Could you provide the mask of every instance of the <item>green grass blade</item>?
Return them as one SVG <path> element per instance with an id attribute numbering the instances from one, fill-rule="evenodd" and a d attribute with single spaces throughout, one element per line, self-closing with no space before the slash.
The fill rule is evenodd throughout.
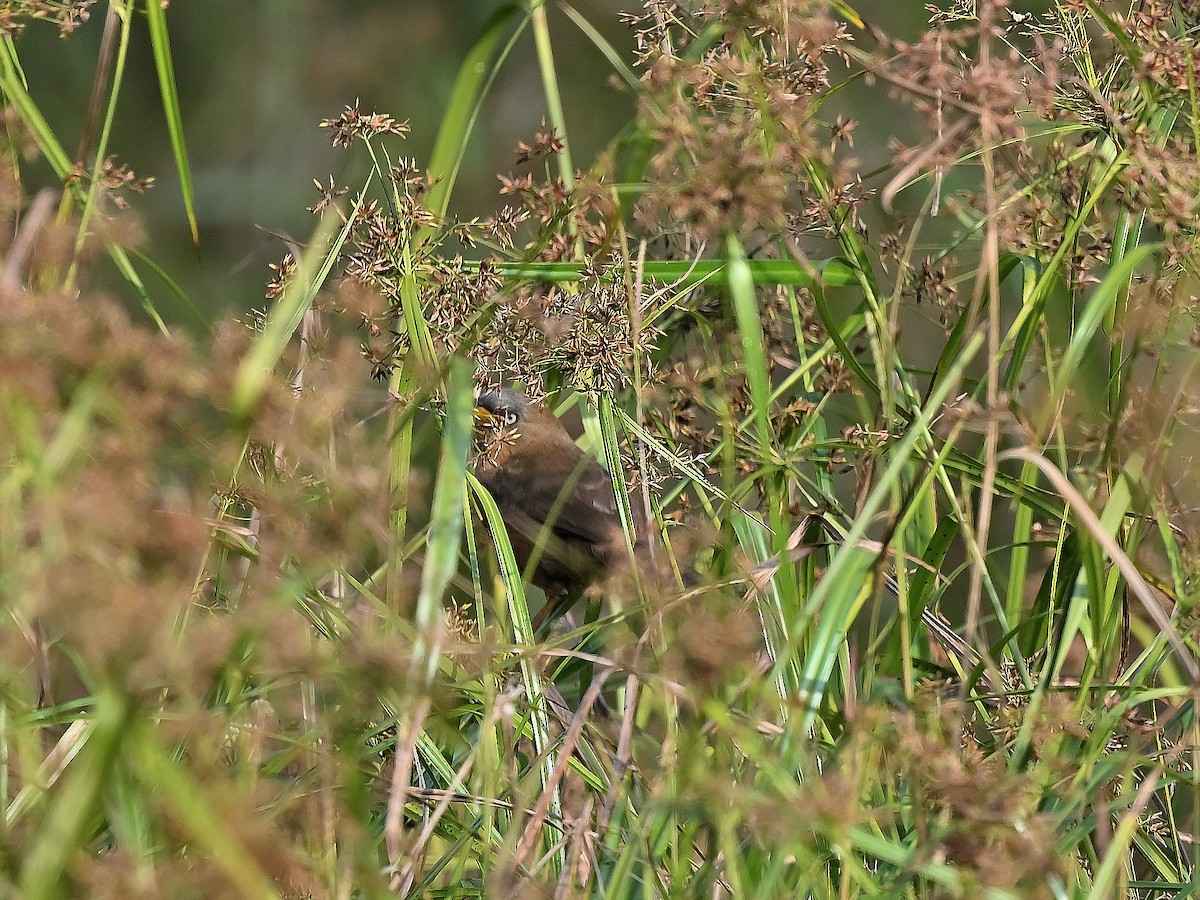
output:
<path id="1" fill-rule="evenodd" d="M 627 65 L 621 55 L 588 20 L 569 4 L 561 1 L 560 6 L 567 15 L 593 43 L 600 51 L 612 67 L 615 73 L 636 93 L 640 93 L 643 89 L 642 83 L 635 72 Z"/>
<path id="2" fill-rule="evenodd" d="M 811 270 L 792 259 L 748 259 L 744 261 L 757 286 L 789 285 L 808 288 L 817 283 L 834 288 L 857 284 L 857 278 L 843 259 L 833 258 L 813 266 L 819 276 L 816 280 Z M 675 285 L 678 289 L 707 284 L 726 287 L 730 281 L 728 260 L 701 259 L 696 261 L 680 260 L 647 260 L 642 268 L 645 279 Z M 566 262 L 517 262 L 497 261 L 494 266 L 497 272 L 507 278 L 555 283 L 569 283 L 581 281 L 590 276 L 584 263 Z M 478 262 L 463 261 L 469 271 L 478 270 Z"/>
<path id="3" fill-rule="evenodd" d="M 164 5 L 156 0 L 149 0 L 146 4 L 147 18 L 164 113 L 173 153 L 186 215 L 194 245 L 200 245 L 195 209 L 194 191 L 190 166 L 183 131 L 182 118 L 166 21 Z"/>
<path id="4" fill-rule="evenodd" d="M 208 318 L 170 274 L 155 261 L 148 256 L 135 249 L 126 250 L 128 256 L 142 264 L 154 274 L 179 301 L 182 306 L 191 316 L 197 325 L 210 334 L 213 332 L 213 327 Z M 147 311 L 157 317 L 157 311 L 152 308 Z"/>
<path id="5" fill-rule="evenodd" d="M 418 674 L 423 683 L 430 684 L 437 666 L 437 646 L 425 647 L 425 640 L 435 639 L 443 628 L 444 618 L 442 596 L 457 568 L 463 529 L 463 507 L 467 458 L 471 440 L 471 427 L 474 404 L 473 365 L 469 360 L 459 358 L 452 361 L 449 372 L 446 415 L 442 435 L 442 454 L 436 482 L 420 592 L 416 610 L 417 646 L 414 650 L 414 660 L 419 664 L 424 660 L 424 671 Z"/>
<path id="6" fill-rule="evenodd" d="M 239 842 L 235 840 L 214 807 L 203 785 L 196 782 L 161 743 L 161 736 L 146 728 L 141 728 L 128 737 L 139 777 L 144 780 L 144 789 L 160 797 L 169 814 L 188 836 L 191 843 L 222 870 L 243 897 L 275 898 L 281 895 L 263 869 Z"/>
<path id="7" fill-rule="evenodd" d="M 517 4 L 506 4 L 494 13 L 462 64 L 431 153 L 428 172 L 435 180 L 425 199 L 425 206 L 439 218 L 445 215 L 467 144 L 488 87 L 494 77 L 498 64 L 498 50 L 506 32 L 513 30 L 513 22 L 522 14 Z M 509 36 L 508 46 L 499 55 L 502 60 L 519 33 L 518 29 Z"/>
<path id="8" fill-rule="evenodd" d="M 111 769 L 118 758 L 131 710 L 126 699 L 112 691 L 104 691 L 97 697 L 91 731 L 86 745 L 71 765 L 71 770 L 60 793 L 56 796 L 41 831 L 21 865 L 21 897 L 31 900 L 63 896 L 62 885 L 72 858 L 86 841 L 99 818 L 98 805 Z"/>
<path id="9" fill-rule="evenodd" d="M 1061 396 L 1079 368 L 1094 335 L 1111 311 L 1120 293 L 1127 289 L 1136 270 L 1159 246 L 1152 244 L 1142 244 L 1131 250 L 1107 273 L 1093 291 L 1081 315 L 1074 324 L 1070 341 L 1061 363 L 1054 375 L 1057 387 L 1055 401 Z"/>
<path id="10" fill-rule="evenodd" d="M 60 179 L 66 179 L 72 171 L 71 161 L 28 91 L 12 39 L 7 36 L 0 38 L 0 88 L 9 102 L 17 109 L 21 119 L 29 128 L 36 140 L 39 149 Z"/>
<path id="11" fill-rule="evenodd" d="M 950 392 L 960 379 L 965 368 L 982 346 L 984 337 L 978 334 L 964 346 L 963 352 L 899 442 L 890 452 L 887 466 L 858 512 L 844 542 L 833 555 L 826 571 L 809 601 L 809 613 L 821 612 L 803 663 L 802 672 L 806 727 L 812 723 L 826 690 L 827 683 L 846 633 L 859 610 L 873 581 L 870 575 L 877 555 L 861 546 L 868 527 L 885 502 L 920 441 L 925 440 L 930 423 L 940 412 Z M 789 649 L 795 651 L 800 634 L 791 634 Z"/>
<path id="12" fill-rule="evenodd" d="M 562 147 L 557 156 L 558 172 L 568 192 L 575 186 L 575 173 L 563 106 L 560 94 L 546 12 L 546 0 L 531 0 L 530 16 L 549 119 L 557 135 L 562 140 Z"/>
<path id="13" fill-rule="evenodd" d="M 323 216 L 307 249 L 302 253 L 293 276 L 276 305 L 272 308 L 265 327 L 251 351 L 242 362 L 235 379 L 231 400 L 231 409 L 236 418 L 243 419 L 249 416 L 274 368 L 335 263 L 366 196 L 372 179 L 368 178 L 345 222 L 332 245 L 326 246 L 339 221 L 336 212 L 330 211 Z"/>
<path id="14" fill-rule="evenodd" d="M 738 328 L 738 334 L 742 347 L 746 376 L 748 380 L 753 407 L 750 415 L 763 454 L 767 454 L 773 443 L 770 421 L 770 405 L 771 387 L 764 340 L 752 270 L 747 264 L 744 252 L 738 239 L 732 234 L 725 240 L 728 257 L 728 287 Z"/>
<path id="15" fill-rule="evenodd" d="M 73 285 L 77 268 L 85 241 L 89 233 L 89 227 L 102 187 L 101 175 L 104 163 L 108 156 L 108 148 L 127 60 L 132 17 L 128 8 L 122 12 L 120 7 L 112 6 L 113 14 L 122 22 L 111 86 L 100 136 L 96 145 L 90 183 L 85 198 L 76 237 L 75 250 L 67 282 Z M 78 166 L 86 165 L 86 158 L 77 159 Z"/>

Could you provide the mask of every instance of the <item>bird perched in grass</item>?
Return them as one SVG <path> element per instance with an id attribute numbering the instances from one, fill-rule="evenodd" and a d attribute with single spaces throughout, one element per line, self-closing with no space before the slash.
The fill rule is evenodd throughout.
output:
<path id="1" fill-rule="evenodd" d="M 534 625 L 567 610 L 589 585 L 607 577 L 629 572 L 631 557 L 617 507 L 611 476 L 600 464 L 581 450 L 551 411 L 507 387 L 478 394 L 475 411 L 477 421 L 497 431 L 492 447 L 477 467 L 477 476 L 497 503 L 518 563 L 525 572 L 533 564 L 532 581 L 547 594 L 547 606 L 540 612 Z M 645 516 L 630 504 L 637 539 L 632 557 L 641 573 L 653 572 Z"/>

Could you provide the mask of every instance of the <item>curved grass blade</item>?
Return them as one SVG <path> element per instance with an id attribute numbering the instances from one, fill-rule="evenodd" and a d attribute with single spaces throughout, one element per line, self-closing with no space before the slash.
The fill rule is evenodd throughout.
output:
<path id="1" fill-rule="evenodd" d="M 418 675 L 423 685 L 431 682 L 438 663 L 438 637 L 443 627 L 444 614 L 441 598 L 457 567 L 463 529 L 466 466 L 471 437 L 471 421 L 474 399 L 473 375 L 475 366 L 468 360 L 456 357 L 449 366 L 446 416 L 442 433 L 442 453 L 436 481 L 420 591 L 416 611 L 417 641 L 414 650 L 414 661 L 425 666 Z M 436 642 L 427 647 L 428 640 Z"/>
<path id="2" fill-rule="evenodd" d="M 1080 365 L 1093 337 L 1115 304 L 1122 290 L 1126 290 L 1136 270 L 1159 246 L 1154 244 L 1142 244 L 1133 249 L 1111 268 L 1095 288 L 1082 313 L 1074 323 L 1071 339 L 1055 377 L 1055 388 L 1051 404 L 1057 404 Z"/>
<path id="3" fill-rule="evenodd" d="M 72 169 L 71 161 L 28 91 L 12 39 L 6 36 L 0 39 L 0 87 L 8 101 L 17 109 L 21 119 L 34 135 L 38 148 L 60 179 L 66 180 Z"/>
<path id="4" fill-rule="evenodd" d="M 195 209 L 194 191 L 186 144 L 184 140 L 182 120 L 164 9 L 164 5 L 156 0 L 150 0 L 146 4 L 147 19 L 166 123 L 177 170 L 180 180 L 180 189 L 194 245 L 199 246 L 199 237 Z"/>
<path id="5" fill-rule="evenodd" d="M 733 307 L 744 358 L 745 372 L 749 384 L 752 403 L 751 417 L 763 454 L 767 453 L 773 442 L 769 415 L 771 391 L 769 371 L 754 279 L 741 245 L 736 236 L 730 234 L 725 242 L 728 255 L 728 288 Z"/>
<path id="6" fill-rule="evenodd" d="M 865 600 L 873 580 L 869 574 L 876 561 L 876 554 L 862 547 L 867 528 L 888 498 L 909 464 L 919 441 L 925 439 L 931 422 L 940 412 L 953 386 L 957 384 L 965 368 L 983 344 L 983 335 L 976 334 L 967 344 L 961 355 L 892 451 L 887 466 L 858 512 L 844 542 L 832 556 L 829 566 L 809 601 L 808 612 L 812 614 L 819 610 L 820 616 L 805 656 L 802 671 L 802 686 L 806 728 L 811 727 L 823 697 L 845 635 Z M 794 633 L 789 636 L 789 653 L 782 654 L 775 666 L 780 666 L 795 652 L 802 634 Z"/>
<path id="7" fill-rule="evenodd" d="M 127 250 L 127 254 L 151 270 L 174 296 L 178 298 L 183 307 L 205 331 L 211 334 L 213 330 L 212 324 L 207 317 L 174 279 L 164 269 L 148 256 L 133 248 Z"/>
<path id="8" fill-rule="evenodd" d="M 326 212 L 306 250 L 297 261 L 297 268 L 278 303 L 272 308 L 263 332 L 238 370 L 231 399 L 231 411 L 239 420 L 248 417 L 288 343 L 330 272 L 351 229 L 369 189 L 372 178 L 368 176 L 340 232 L 325 252 L 319 266 L 316 261 L 339 219 L 335 211 Z"/>
<path id="9" fill-rule="evenodd" d="M 521 11 L 516 4 L 507 4 L 499 9 L 486 24 L 483 33 L 471 49 L 461 66 L 434 145 L 427 170 L 434 180 L 423 204 L 440 219 L 445 214 L 469 138 L 484 98 L 499 65 L 523 29 L 524 24 L 510 35 L 507 46 L 497 55 L 497 51 L 505 32 Z"/>
<path id="10" fill-rule="evenodd" d="M 64 896 L 63 889 L 68 867 L 74 855 L 82 849 L 91 833 L 92 823 L 112 768 L 116 762 L 125 739 L 131 711 L 128 700 L 110 689 L 102 691 L 97 697 L 92 720 L 92 728 L 86 744 L 73 761 L 64 783 L 56 797 L 37 839 L 30 843 L 30 850 L 21 864 L 20 896 L 32 900 Z"/>
<path id="11" fill-rule="evenodd" d="M 130 735 L 138 775 L 145 780 L 144 788 L 161 799 L 162 804 L 196 848 L 221 869 L 244 897 L 274 898 L 280 896 L 269 876 L 222 821 L 203 785 L 190 776 L 187 769 L 179 764 L 160 742 L 159 735 L 143 726 Z"/>
<path id="12" fill-rule="evenodd" d="M 636 74 L 625 62 L 621 55 L 590 22 L 568 3 L 560 1 L 560 6 L 566 14 L 592 42 L 603 55 L 612 67 L 615 73 L 636 93 L 641 93 L 643 89 L 642 83 Z"/>
<path id="13" fill-rule="evenodd" d="M 467 481 L 486 519 L 497 554 L 517 644 L 524 646 L 533 645 L 535 638 L 520 571 L 500 512 L 489 492 L 472 473 L 467 473 Z M 530 722 L 535 749 L 541 763 L 540 770 L 541 784 L 543 791 L 552 784 L 552 775 L 555 765 L 554 754 L 551 750 L 550 719 L 546 697 L 546 687 L 536 663 L 529 655 L 523 654 L 519 662 L 529 706 Z M 561 802 L 555 786 L 550 815 L 555 818 L 561 817 Z M 553 836 L 549 825 L 543 824 L 548 846 Z"/>
<path id="14" fill-rule="evenodd" d="M 121 23 L 120 36 L 117 48 L 111 88 L 99 139 L 96 145 L 90 183 L 85 197 L 75 240 L 74 253 L 67 279 L 68 284 L 73 285 L 78 265 L 85 241 L 89 234 L 89 227 L 101 190 L 103 165 L 108 156 L 108 148 L 127 59 L 132 17 L 129 9 L 111 4 L 106 22 L 105 41 L 107 45 L 111 26 L 119 19 Z M 94 87 L 93 103 L 98 103 L 107 73 L 107 59 L 102 58 Z M 82 144 L 75 160 L 81 171 L 86 162 L 87 156 L 86 144 Z"/>

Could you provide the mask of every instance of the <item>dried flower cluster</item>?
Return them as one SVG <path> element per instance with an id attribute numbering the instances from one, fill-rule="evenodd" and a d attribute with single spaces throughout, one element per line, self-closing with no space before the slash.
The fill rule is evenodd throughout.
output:
<path id="1" fill-rule="evenodd" d="M 103 161 L 99 174 L 101 193 L 118 209 L 125 210 L 131 206 L 125 194 L 140 194 L 152 188 L 157 180 L 153 176 L 139 177 L 126 165 L 118 162 L 116 157 L 110 156 Z M 77 171 L 71 174 L 72 179 L 81 179 L 84 173 Z"/>
<path id="2" fill-rule="evenodd" d="M 362 349 L 377 380 L 389 379 L 398 360 L 409 351 L 412 338 L 404 319 L 402 289 L 406 277 L 418 274 L 421 310 L 439 353 L 464 352 L 479 363 L 481 381 L 496 384 L 517 380 L 535 388 L 547 377 L 586 391 L 613 391 L 629 385 L 632 367 L 654 347 L 654 332 L 646 329 L 634 335 L 620 257 L 612 256 L 606 224 L 615 209 L 604 183 L 582 178 L 576 189 L 568 190 L 560 177 L 535 178 L 532 172 L 501 177 L 501 193 L 517 201 L 485 220 L 444 221 L 424 205 L 430 182 L 413 161 L 403 159 L 388 172 L 394 199 L 386 211 L 376 200 L 366 202 L 358 212 L 344 259 L 344 276 L 351 282 L 379 293 L 389 308 L 365 322 L 368 338 Z M 577 288 L 543 288 L 535 284 L 505 285 L 497 266 L 519 252 L 522 259 L 548 263 L 577 258 L 580 250 L 595 263 Z M 336 145 L 398 131 L 390 117 L 348 110 L 337 122 Z M 552 156 L 562 148 L 562 142 L 545 123 L 529 145 L 522 141 L 516 152 L 517 165 Z M 475 262 L 442 250 L 453 241 L 468 249 L 490 248 L 494 255 Z M 312 211 L 325 212 L 345 191 L 318 183 L 321 198 Z M 269 291 L 269 298 L 278 297 L 292 265 L 285 259 Z"/>
<path id="3" fill-rule="evenodd" d="M 95 0 L 10 0 L 0 12 L 0 34 L 10 38 L 21 34 L 29 20 L 47 20 L 55 23 L 59 27 L 60 36 L 67 37 L 90 18 L 90 8 L 95 4 Z"/>
<path id="4" fill-rule="evenodd" d="M 321 127 L 331 128 L 331 138 L 335 146 L 347 147 L 353 144 L 355 140 L 389 134 L 402 136 L 408 133 L 409 129 L 407 123 L 398 122 L 387 115 L 378 113 L 366 114 L 360 113 L 357 100 L 353 106 L 347 106 L 339 117 L 322 120 Z"/>
<path id="5" fill-rule="evenodd" d="M 833 205 L 810 183 L 808 165 L 823 159 L 811 102 L 829 85 L 829 56 L 839 54 L 850 38 L 844 26 L 825 15 L 821 4 L 800 1 L 768 4 L 731 2 L 649 3 L 643 15 L 627 17 L 637 33 L 638 55 L 646 91 L 639 104 L 639 115 L 656 149 L 645 177 L 651 188 L 637 210 L 638 218 L 649 232 L 675 237 L 681 223 L 687 235 L 702 243 L 729 233 L 779 235 L 788 221 L 809 223 L 828 216 Z M 709 45 L 697 41 L 714 25 L 721 35 Z M 848 137 L 854 126 L 844 122 L 839 132 Z"/>
<path id="6" fill-rule="evenodd" d="M 962 725 L 970 713 L 956 704 L 933 701 L 916 708 L 913 714 L 894 717 L 882 731 L 873 729 L 865 741 L 883 740 L 882 772 L 912 793 L 915 826 L 921 836 L 919 844 L 928 858 L 940 858 L 952 862 L 982 889 L 1034 890 L 1062 866 L 1053 844 L 1057 826 L 1053 814 L 1039 810 L 1040 787 L 1030 775 L 1008 771 L 1005 756 L 988 753 Z"/>
<path id="7" fill-rule="evenodd" d="M 972 3 L 956 5 L 950 12 L 934 11 L 931 28 L 915 43 L 891 42 L 891 60 L 868 62 L 868 67 L 923 116 L 936 142 L 912 148 L 893 147 L 900 166 L 921 157 L 924 169 L 945 174 L 968 156 L 967 147 L 994 151 L 995 196 L 1003 198 L 997 211 L 988 212 L 982 191 L 947 199 L 955 212 L 981 220 L 996 215 L 1001 245 L 1045 260 L 1056 256 L 1064 239 L 1071 241 L 1066 260 L 1071 284 L 1085 286 L 1097 280 L 1110 251 L 1113 222 L 1123 214 L 1137 216 L 1147 210 L 1169 243 L 1168 254 L 1179 263 L 1194 255 L 1200 176 L 1191 124 L 1178 117 L 1173 123 L 1145 118 L 1149 111 L 1191 95 L 1197 72 L 1186 16 L 1176 4 L 1151 0 L 1099 23 L 1085 4 L 1065 4 L 1040 15 L 1014 13 L 1003 3 L 990 3 L 982 19 Z M 1114 186 L 1096 204 L 1082 201 L 1110 177 Z M 985 60 L 963 49 L 984 42 L 995 49 Z M 1037 135 L 1050 124 L 1074 126 L 1046 140 Z M 1088 27 L 1113 25 L 1089 37 Z M 1156 103 L 1144 107 L 1139 98 L 1153 96 Z"/>
<path id="8" fill-rule="evenodd" d="M 362 395 L 352 343 L 308 361 L 303 390 L 271 381 L 249 436 L 230 426 L 223 410 L 251 336 L 243 327 L 225 327 L 208 354 L 132 322 L 113 300 L 87 290 L 72 295 L 40 289 L 64 270 L 60 253 L 32 252 L 19 267 L 14 245 L 67 247 L 74 230 L 30 216 L 11 169 L 0 175 L 0 197 L 10 198 L 1 231 L 7 281 L 0 291 L 0 464 L 7 485 L 0 525 L 0 562 L 8 604 L 7 627 L 0 629 L 0 674 L 7 708 L 50 746 L 62 731 L 44 710 L 105 709 L 104 702 L 120 702 L 122 727 L 103 778 L 136 785 L 136 747 L 173 746 L 177 776 L 201 786 L 206 804 L 251 863 L 297 897 L 316 891 L 310 866 L 296 841 L 322 773 L 312 763 L 288 763 L 313 736 L 299 696 L 290 688 L 302 674 L 338 700 L 339 715 L 323 719 L 324 741 L 353 748 L 362 726 L 380 714 L 369 681 L 387 673 L 399 683 L 407 669 L 407 645 L 365 629 L 349 634 L 344 606 L 354 606 L 332 571 L 370 570 L 386 540 L 390 500 L 388 473 L 350 398 Z M 231 890 L 225 868 L 198 852 L 188 831 L 166 827 L 155 838 L 165 855 L 150 869 L 118 849 L 78 855 L 63 892 L 128 896 L 224 896 Z M 9 833 L 0 862 L 9 883 L 40 832 L 37 818 L 28 815 Z M 266 782 L 251 790 L 235 771 L 243 765 L 287 767 L 289 785 L 283 792 Z M 40 784 L 40 750 L 7 770 L 13 792 Z M 331 642 L 313 640 L 314 629 L 343 638 L 335 658 Z M 111 241 L 116 231 L 100 220 L 93 225 Z M 238 696 L 252 670 L 253 695 Z M 378 874 L 370 867 L 358 876 L 364 885 Z"/>

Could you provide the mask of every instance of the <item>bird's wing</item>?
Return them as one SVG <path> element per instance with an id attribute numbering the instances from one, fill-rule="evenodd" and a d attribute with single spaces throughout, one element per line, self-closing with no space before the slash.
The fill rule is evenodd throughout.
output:
<path id="1" fill-rule="evenodd" d="M 620 527 L 610 475 L 593 460 L 585 459 L 580 466 L 561 481 L 547 481 L 544 489 L 534 491 L 523 504 L 531 516 L 541 521 L 549 520 L 553 531 L 563 538 L 575 538 L 594 543 L 605 543 L 611 540 L 614 527 Z"/>

